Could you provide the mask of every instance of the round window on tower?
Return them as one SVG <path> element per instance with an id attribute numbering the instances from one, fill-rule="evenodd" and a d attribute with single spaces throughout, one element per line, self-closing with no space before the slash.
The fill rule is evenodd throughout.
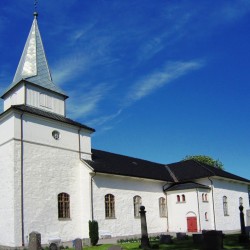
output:
<path id="1" fill-rule="evenodd" d="M 60 133 L 57 131 L 55 129 L 52 133 L 52 137 L 53 136 L 55 140 L 59 140 L 60 136 Z"/>

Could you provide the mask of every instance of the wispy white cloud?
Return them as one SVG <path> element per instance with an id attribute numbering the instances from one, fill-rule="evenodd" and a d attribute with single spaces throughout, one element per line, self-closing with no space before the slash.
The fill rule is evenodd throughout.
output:
<path id="1" fill-rule="evenodd" d="M 193 60 L 195 61 L 191 61 L 183 62 L 185 61 L 172 62 L 168 63 L 161 71 L 158 71 L 144 77 L 134 84 L 130 90 L 126 98 L 125 106 L 130 105 L 136 101 L 137 101 L 149 95 L 158 89 L 178 78 L 194 70 L 196 70 L 200 68 L 204 65 L 204 61 L 197 61 Z"/>
<path id="2" fill-rule="evenodd" d="M 191 23 L 193 28 L 196 24 L 192 22 L 198 13 L 198 10 L 194 9 L 189 9 L 187 10 L 185 5 L 178 4 L 178 5 L 173 4 L 168 6 L 162 10 L 159 20 L 160 20 L 151 27 L 146 30 L 147 36 L 143 38 L 140 46 L 138 50 L 138 55 L 137 55 L 139 63 L 145 61 L 149 60 L 155 56 L 155 55 L 179 41 L 183 40 L 183 37 L 189 35 L 189 27 Z"/>
<path id="3" fill-rule="evenodd" d="M 73 91 L 69 93 L 70 97 L 71 97 L 67 105 L 67 109 L 69 116 L 73 118 L 74 119 L 82 118 L 94 113 L 96 113 L 99 107 L 99 103 L 104 99 L 112 87 L 112 86 L 109 85 L 111 84 L 103 83 L 93 87 L 90 91 L 78 89 Z"/>
<path id="4" fill-rule="evenodd" d="M 83 55 L 84 54 L 75 53 L 77 54 L 70 55 L 65 57 L 60 60 L 57 61 L 55 66 L 53 67 L 52 68 L 52 75 L 54 82 L 58 85 L 62 85 L 72 79 L 75 78 L 84 73 L 87 69 L 91 63 L 91 58 Z"/>
<path id="5" fill-rule="evenodd" d="M 75 45 L 79 40 L 84 39 L 88 39 L 90 35 L 94 33 L 95 22 L 89 22 L 84 26 L 77 29 L 73 29 L 73 31 L 69 34 L 68 38 L 70 42 L 71 45 Z"/>
<path id="6" fill-rule="evenodd" d="M 69 116 L 75 119 L 91 117 L 97 117 L 93 119 L 89 119 L 88 124 L 95 127 L 98 126 L 110 124 L 110 122 L 116 120 L 121 114 L 124 109 L 145 97 L 151 94 L 156 91 L 160 88 L 178 78 L 192 71 L 200 68 L 204 65 L 204 61 L 195 60 L 191 61 L 185 61 L 171 62 L 166 64 L 161 71 L 154 72 L 151 74 L 145 76 L 135 83 L 129 90 L 122 105 L 118 111 L 112 114 L 103 115 L 98 117 L 95 115 L 100 113 L 101 102 L 105 100 L 110 94 L 112 88 L 111 84 L 105 83 L 97 85 L 91 88 L 89 85 L 80 85 L 83 90 L 73 91 L 69 94 L 71 98 L 69 99 L 67 107 Z M 113 127 L 109 125 L 109 130 Z"/>
<path id="7" fill-rule="evenodd" d="M 118 117 L 121 114 L 122 110 L 123 109 L 119 109 L 116 113 L 109 115 L 99 117 L 89 121 L 89 123 L 93 126 L 99 126 L 111 121 Z"/>
<path id="8" fill-rule="evenodd" d="M 99 37 L 94 33 L 90 39 L 89 36 L 85 35 L 86 29 L 85 28 L 82 30 L 78 30 L 75 34 L 75 32 L 70 33 L 67 38 L 70 42 L 65 45 L 65 48 L 62 48 L 61 58 L 55 60 L 52 69 L 52 76 L 54 81 L 59 85 L 63 85 L 70 81 L 74 78 L 81 76 L 88 72 L 92 72 L 96 66 L 101 66 L 108 67 L 113 64 L 117 62 L 117 59 L 111 55 L 112 46 L 111 45 L 113 41 L 113 37 L 109 37 L 105 36 Z M 70 44 L 71 48 L 69 50 L 68 45 Z"/>

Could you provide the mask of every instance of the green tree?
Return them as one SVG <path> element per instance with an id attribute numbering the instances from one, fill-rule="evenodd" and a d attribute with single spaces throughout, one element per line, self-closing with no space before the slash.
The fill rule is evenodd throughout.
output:
<path id="1" fill-rule="evenodd" d="M 199 162 L 202 163 L 215 167 L 219 168 L 220 169 L 224 169 L 223 167 L 223 163 L 218 159 L 216 160 L 209 156 L 203 155 L 196 155 L 190 156 L 192 155 L 188 155 L 182 160 L 191 160 L 191 159 Z"/>

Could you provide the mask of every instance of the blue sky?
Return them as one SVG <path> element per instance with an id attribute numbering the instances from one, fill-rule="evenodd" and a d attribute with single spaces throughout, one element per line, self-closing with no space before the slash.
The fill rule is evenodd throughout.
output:
<path id="1" fill-rule="evenodd" d="M 125 0 L 44 0 L 38 2 L 39 27 L 54 82 L 67 92 L 70 97 L 67 101 L 67 116 L 96 129 L 91 143 L 95 148 L 163 163 L 171 163 L 181 160 L 187 155 L 205 154 L 223 162 L 226 170 L 250 179 L 250 30 L 250 1 L 242 0 L 207 1 Z M 33 20 L 32 14 L 34 9 L 33 0 L 0 0 L 0 46 L 1 56 L 0 79 L 0 91 L 11 83 Z"/>

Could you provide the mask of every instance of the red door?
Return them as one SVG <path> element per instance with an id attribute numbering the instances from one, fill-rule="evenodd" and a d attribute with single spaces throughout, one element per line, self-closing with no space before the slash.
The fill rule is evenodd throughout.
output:
<path id="1" fill-rule="evenodd" d="M 197 232 L 197 217 L 187 217 L 187 228 L 188 232 Z"/>

